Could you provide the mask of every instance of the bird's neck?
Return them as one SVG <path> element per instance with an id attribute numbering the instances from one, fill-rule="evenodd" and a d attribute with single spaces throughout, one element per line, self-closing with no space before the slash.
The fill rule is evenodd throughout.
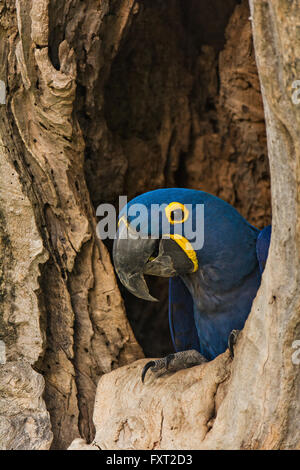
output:
<path id="1" fill-rule="evenodd" d="M 243 277 L 236 276 L 236 282 L 232 282 L 231 285 L 226 285 L 221 276 L 218 276 L 218 273 L 212 269 L 199 269 L 196 273 L 183 275 L 182 279 L 189 291 L 199 311 L 207 313 L 225 312 L 231 310 L 232 306 L 236 304 L 246 302 L 251 298 L 251 303 L 255 296 L 260 284 L 261 278 L 258 262 L 252 271 Z"/>

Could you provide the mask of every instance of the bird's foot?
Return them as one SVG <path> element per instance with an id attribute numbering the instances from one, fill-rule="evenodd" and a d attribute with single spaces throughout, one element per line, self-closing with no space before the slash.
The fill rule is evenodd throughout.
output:
<path id="1" fill-rule="evenodd" d="M 231 358 L 235 357 L 234 356 L 234 347 L 237 341 L 238 336 L 240 332 L 240 330 L 232 330 L 230 334 L 229 333 L 228 342 L 228 346 L 230 353 Z"/>
<path id="2" fill-rule="evenodd" d="M 149 361 L 144 367 L 142 373 L 142 380 L 143 384 L 146 374 L 149 369 L 153 372 L 161 371 L 163 372 L 170 371 L 174 372 L 183 369 L 192 367 L 207 362 L 207 359 L 203 356 L 196 350 L 186 350 L 188 351 L 177 352 L 179 353 L 169 354 L 168 356 L 153 361 Z"/>

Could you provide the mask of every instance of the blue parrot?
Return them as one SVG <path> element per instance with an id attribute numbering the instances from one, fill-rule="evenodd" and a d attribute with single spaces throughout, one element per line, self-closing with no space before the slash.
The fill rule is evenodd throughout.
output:
<path id="1" fill-rule="evenodd" d="M 129 291 L 138 297 L 152 301 L 156 300 L 149 293 L 144 275 L 155 275 L 169 278 L 169 322 L 171 335 L 176 353 L 149 363 L 143 368 L 142 377 L 143 382 L 147 370 L 176 370 L 212 360 L 227 349 L 228 345 L 232 353 L 237 333 L 242 329 L 247 318 L 261 281 L 261 277 L 267 259 L 271 235 L 271 225 L 261 231 L 250 224 L 229 204 L 217 197 L 202 191 L 179 188 L 170 188 L 151 191 L 136 197 L 125 206 L 119 216 L 119 227 L 114 241 L 113 254 L 114 265 L 120 280 Z M 195 244 L 195 238 L 201 230 L 203 234 L 203 241 L 201 246 Z M 138 213 L 130 210 L 139 207 Z M 203 208 L 203 212 L 198 211 L 199 206 Z"/>

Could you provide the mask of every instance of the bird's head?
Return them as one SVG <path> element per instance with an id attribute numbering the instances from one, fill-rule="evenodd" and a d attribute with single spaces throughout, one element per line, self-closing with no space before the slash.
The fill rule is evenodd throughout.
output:
<path id="1" fill-rule="evenodd" d="M 253 227 L 230 205 L 224 201 L 205 192 L 180 188 L 156 190 L 140 195 L 128 203 L 122 210 L 119 216 L 118 229 L 114 242 L 113 253 L 114 266 L 121 282 L 131 293 L 140 298 L 153 301 L 158 300 L 151 296 L 144 278 L 144 274 L 165 277 L 188 275 L 201 271 L 201 277 L 220 284 L 220 288 L 229 289 L 239 280 L 238 274 L 250 272 L 257 262 L 255 247 L 258 230 Z"/>
<path id="2" fill-rule="evenodd" d="M 198 268 L 198 254 L 192 242 L 197 230 L 199 236 L 202 227 L 197 229 L 197 222 L 194 218 L 197 210 L 197 202 L 199 206 L 198 217 L 198 224 L 200 220 L 201 202 L 193 200 L 193 191 L 178 189 L 164 189 L 152 191 L 139 196 L 131 201 L 124 207 L 119 216 L 118 229 L 114 243 L 113 252 L 114 265 L 121 282 L 131 293 L 143 299 L 155 301 L 156 299 L 151 296 L 144 278 L 144 274 L 165 277 L 169 277 L 196 272 Z"/>

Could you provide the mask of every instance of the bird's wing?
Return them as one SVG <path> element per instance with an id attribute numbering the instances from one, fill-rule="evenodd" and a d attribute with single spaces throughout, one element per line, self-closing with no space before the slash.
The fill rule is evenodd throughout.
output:
<path id="1" fill-rule="evenodd" d="M 172 339 L 176 352 L 193 349 L 200 350 L 198 336 L 194 318 L 194 308 L 193 299 L 187 288 L 180 277 L 172 277 L 169 282 L 169 322 Z"/>
<path id="2" fill-rule="evenodd" d="M 272 228 L 270 224 L 269 226 L 265 227 L 259 234 L 257 239 L 256 248 L 257 257 L 259 262 L 259 265 L 261 273 L 263 273 L 265 266 L 267 260 L 270 243 L 271 237 L 271 230 Z"/>

